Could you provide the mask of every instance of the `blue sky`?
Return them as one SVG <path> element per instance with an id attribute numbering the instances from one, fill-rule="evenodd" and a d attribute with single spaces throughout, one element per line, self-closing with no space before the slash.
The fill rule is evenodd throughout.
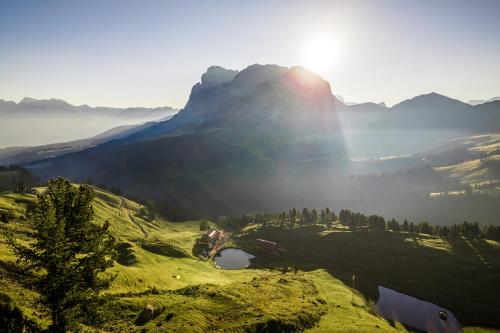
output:
<path id="1" fill-rule="evenodd" d="M 329 43 L 333 61 L 322 67 L 313 68 L 331 83 L 333 92 L 350 101 L 386 101 L 389 105 L 419 94 L 435 91 L 462 100 L 500 96 L 500 1 L 198 1 L 70 1 L 35 0 L 17 1 L 0 0 L 0 98 L 18 101 L 25 96 L 37 98 L 61 98 L 75 104 L 115 106 L 150 106 L 169 105 L 181 107 L 186 103 L 191 87 L 211 64 L 240 70 L 253 63 L 274 63 L 288 66 L 299 65 L 317 67 L 308 59 L 309 45 L 320 36 Z M 323 54 L 323 48 L 311 51 Z"/>

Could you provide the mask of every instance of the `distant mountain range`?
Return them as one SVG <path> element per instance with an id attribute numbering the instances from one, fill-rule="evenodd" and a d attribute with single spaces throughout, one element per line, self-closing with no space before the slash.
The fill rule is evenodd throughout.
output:
<path id="1" fill-rule="evenodd" d="M 473 132 L 494 132 L 500 130 L 500 100 L 491 101 L 476 105 L 472 105 L 432 92 L 403 101 L 389 108 L 384 105 L 372 103 L 364 103 L 353 105 L 347 105 L 339 104 L 338 109 L 342 114 L 343 126 L 361 128 L 429 128 L 458 129 Z"/>
<path id="2" fill-rule="evenodd" d="M 345 182 L 350 171 L 348 144 L 345 134 L 347 128 L 359 128 L 362 133 L 376 129 L 400 132 L 390 140 L 405 143 L 427 136 L 418 130 L 437 129 L 440 134 L 443 129 L 451 132 L 439 140 L 444 140 L 457 133 L 479 133 L 500 130 L 500 102 L 496 101 L 474 106 L 434 93 L 419 96 L 402 102 L 390 108 L 380 104 L 366 103 L 349 106 L 338 100 L 332 93 L 329 83 L 317 75 L 300 67 L 283 67 L 275 65 L 253 65 L 241 71 L 228 70 L 217 66 L 210 67 L 201 77 L 201 82 L 194 85 L 186 106 L 171 118 L 134 131 L 114 140 L 84 150 L 29 164 L 30 169 L 42 178 L 62 175 L 79 182 L 91 177 L 97 182 L 120 188 L 126 193 L 148 200 L 154 200 L 163 212 L 174 218 L 186 218 L 262 210 L 273 210 L 294 206 L 308 206 L 334 202 L 343 203 L 348 207 L 361 199 L 359 194 Z M 383 134 L 376 134 L 374 138 L 364 142 L 368 146 L 376 146 Z M 366 207 L 380 207 L 382 203 L 364 198 Z M 437 143 L 430 137 L 426 147 Z M 441 183 L 434 179 L 429 186 L 436 186 Z M 342 188 L 342 193 L 337 193 L 334 188 Z"/>
<path id="3" fill-rule="evenodd" d="M 489 102 L 498 101 L 500 101 L 500 96 L 498 97 L 494 97 L 487 100 L 469 100 L 467 103 L 471 105 L 477 105 Z"/>
<path id="4" fill-rule="evenodd" d="M 351 106 L 354 105 L 361 104 L 361 103 L 349 101 L 345 101 L 342 95 L 336 94 L 334 95 L 338 101 L 345 105 Z"/>
<path id="5" fill-rule="evenodd" d="M 91 107 L 87 105 L 76 106 L 59 99 L 52 99 L 40 100 L 29 98 L 24 98 L 18 103 L 0 100 L 0 148 L 4 148 L 47 145 L 91 138 L 99 134 L 116 127 L 134 125 L 169 118 L 179 110 L 169 107 L 147 108 L 140 107 L 129 108 Z"/>
<path id="6" fill-rule="evenodd" d="M 62 115 L 83 116 L 106 117 L 145 118 L 152 118 L 157 119 L 162 117 L 171 115 L 179 110 L 169 107 L 146 108 L 142 107 L 124 108 L 100 107 L 91 107 L 87 105 L 74 106 L 61 99 L 36 99 L 25 97 L 18 103 L 11 101 L 7 101 L 0 99 L 0 116 L 13 115 L 21 116 L 22 115 Z"/>

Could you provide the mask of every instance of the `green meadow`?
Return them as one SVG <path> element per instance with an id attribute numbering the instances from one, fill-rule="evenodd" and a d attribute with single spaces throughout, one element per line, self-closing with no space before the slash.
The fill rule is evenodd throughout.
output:
<path id="1" fill-rule="evenodd" d="M 103 321 L 92 326 L 81 323 L 82 331 L 221 332 L 408 332 L 403 325 L 387 321 L 376 314 L 374 307 L 376 285 L 381 284 L 435 302 L 452 310 L 460 320 L 466 318 L 472 324 L 495 320 L 493 310 L 498 309 L 494 283 L 499 277 L 499 246 L 495 243 L 450 243 L 443 239 L 422 235 L 415 237 L 387 232 L 377 234 L 350 232 L 336 227 L 329 229 L 319 226 L 303 227 L 292 229 L 256 225 L 233 237 L 232 245 L 254 250 L 252 239 L 263 238 L 279 242 L 285 251 L 275 258 L 258 254 L 254 265 L 250 269 L 224 270 L 216 268 L 212 262 L 195 256 L 192 251 L 200 234 L 200 221 L 174 222 L 157 219 L 151 221 L 141 215 L 142 205 L 94 187 L 96 195 L 94 202 L 96 223 L 108 220 L 118 243 L 118 262 L 106 273 L 114 276 L 113 284 L 107 292 L 110 301 L 102 309 Z M 0 195 L 0 212 L 10 212 L 11 217 L 8 223 L 0 223 L 0 301 L 2 306 L 19 309 L 24 319 L 39 330 L 45 328 L 50 324 L 48 314 L 35 303 L 36 294 L 23 286 L 14 265 L 15 258 L 4 242 L 8 234 L 29 243 L 25 225 L 29 210 L 36 202 L 35 195 L 4 193 Z M 481 313 L 479 317 L 469 318 L 458 299 L 469 303 L 469 308 L 474 314 Z M 151 317 L 144 321 L 140 313 L 148 304 L 154 309 Z M 356 274 L 355 299 L 352 303 L 351 274 Z M 468 274 L 475 274 L 476 285 L 466 285 Z M 465 332 L 488 332 L 479 327 L 470 327 Z M 447 285 L 451 275 L 457 280 L 451 285 Z"/>
<path id="2" fill-rule="evenodd" d="M 439 305 L 452 311 L 464 325 L 477 325 L 500 326 L 500 298 L 500 287 L 498 283 L 500 275 L 500 250 L 497 242 L 480 239 L 471 240 L 463 238 L 445 238 L 423 234 L 411 234 L 404 232 L 378 231 L 350 231 L 345 227 L 339 225 L 329 228 L 322 225 L 313 225 L 293 228 L 285 228 L 278 226 L 263 226 L 259 228 L 252 228 L 235 240 L 242 247 L 249 246 L 251 251 L 251 240 L 261 238 L 277 242 L 286 250 L 273 260 L 256 261 L 255 267 L 269 268 L 288 267 L 302 271 L 314 271 L 321 268 L 347 284 L 351 283 L 352 275 L 356 275 L 356 287 L 366 300 L 377 301 L 377 286 L 381 285 Z"/>

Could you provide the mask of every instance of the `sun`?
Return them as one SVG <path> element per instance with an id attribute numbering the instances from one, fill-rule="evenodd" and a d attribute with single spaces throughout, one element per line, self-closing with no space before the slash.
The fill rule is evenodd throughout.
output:
<path id="1" fill-rule="evenodd" d="M 331 68 L 336 63 L 338 56 L 338 46 L 333 36 L 327 34 L 315 35 L 306 45 L 305 50 L 305 66 L 309 69 L 315 72 L 319 73 L 323 73 Z"/>

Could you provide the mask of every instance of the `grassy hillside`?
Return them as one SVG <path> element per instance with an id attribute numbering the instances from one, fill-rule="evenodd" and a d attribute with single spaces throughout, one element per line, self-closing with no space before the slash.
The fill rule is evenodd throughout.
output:
<path id="1" fill-rule="evenodd" d="M 277 242 L 287 250 L 273 261 L 268 259 L 257 261 L 255 267 L 267 268 L 290 267 L 306 272 L 324 269 L 330 274 L 337 277 L 347 285 L 351 282 L 352 274 L 356 275 L 356 286 L 367 299 L 377 300 L 377 286 L 382 285 L 437 304 L 451 310 L 464 325 L 478 325 L 499 326 L 500 301 L 498 297 L 500 290 L 498 283 L 500 275 L 500 248 L 498 243 L 481 239 L 471 240 L 463 238 L 449 239 L 430 235 L 401 233 L 386 231 L 349 231 L 346 227 L 338 226 L 329 229 L 321 225 L 315 225 L 292 228 L 293 229 L 270 225 L 264 227 L 254 226 L 235 241 L 243 247 L 251 246 L 252 240 L 260 238 Z"/>
<path id="2" fill-rule="evenodd" d="M 464 147 L 469 154 L 468 158 L 455 164 L 445 165 L 436 168 L 436 171 L 464 184 L 471 185 L 474 189 L 499 192 L 500 174 L 500 134 L 484 134 L 455 140 L 454 144 Z"/>
<path id="3" fill-rule="evenodd" d="M 107 319 L 99 326 L 86 326 L 89 331 L 137 331 L 220 332 L 224 331 L 247 332 L 273 332 L 278 330 L 295 331 L 309 330 L 313 332 L 372 332 L 379 327 L 382 332 L 406 331 L 401 325 L 392 326 L 374 313 L 372 304 L 365 301 L 361 294 L 357 296 L 355 304 L 351 304 L 351 290 L 323 268 L 284 272 L 280 269 L 219 270 L 212 263 L 193 256 L 192 249 L 199 234 L 199 221 L 175 223 L 162 220 L 146 221 L 139 213 L 142 206 L 134 202 L 95 188 L 96 196 L 94 205 L 97 221 L 109 220 L 111 224 L 111 231 L 118 237 L 120 255 L 116 264 L 107 274 L 117 275 L 108 293 L 113 297 L 104 310 Z M 20 309 L 24 317 L 37 327 L 46 327 L 49 323 L 47 314 L 34 303 L 35 293 L 27 289 L 20 283 L 13 262 L 15 258 L 5 244 L 6 233 L 12 233 L 16 237 L 27 241 L 25 224 L 27 211 L 35 204 L 36 196 L 28 194 L 2 193 L 0 197 L 0 210 L 12 212 L 12 219 L 7 223 L 0 223 L 0 305 Z M 140 313 L 147 304 L 153 306 L 152 319 L 146 322 Z"/>

